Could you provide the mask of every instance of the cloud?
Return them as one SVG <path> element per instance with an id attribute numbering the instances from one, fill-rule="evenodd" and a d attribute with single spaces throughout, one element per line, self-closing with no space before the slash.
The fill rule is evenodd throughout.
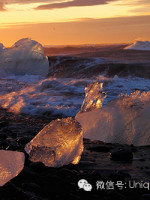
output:
<path id="1" fill-rule="evenodd" d="M 130 12 L 139 13 L 146 13 L 150 14 L 150 4 L 145 7 L 142 7 L 130 10 L 132 11 Z"/>
<path id="2" fill-rule="evenodd" d="M 0 3 L 7 4 L 11 4 L 20 3 L 21 4 L 26 3 L 30 3 L 43 2 L 49 2 L 49 0 L 43 0 L 45 1 L 39 0 L 0 0 Z"/>
<path id="3" fill-rule="evenodd" d="M 13 4 L 23 4 L 38 3 L 51 3 L 49 2 L 53 3 L 57 1 L 58 0 L 0 0 L 0 6 L 2 4 L 3 5 L 8 4 L 6 5 Z"/>
<path id="4" fill-rule="evenodd" d="M 101 5 L 106 4 L 112 1 L 118 1 L 116 0 L 74 0 L 65 2 L 58 3 L 54 3 L 43 5 L 38 6 L 36 9 L 40 10 L 45 9 L 54 9 L 63 8 L 72 7 L 87 6 Z"/>
<path id="5" fill-rule="evenodd" d="M 38 3 L 42 3 L 40 4 L 45 3 L 51 3 L 49 2 L 54 3 L 58 0 L 0 0 L 0 11 L 7 11 L 7 8 L 6 10 L 5 5 L 18 4 L 22 5 L 23 4 L 27 4 Z"/>
<path id="6" fill-rule="evenodd" d="M 150 4 L 150 1 L 148 0 L 138 0 L 138 3 L 141 4 Z"/>
<path id="7" fill-rule="evenodd" d="M 138 13 L 143 13 L 147 14 L 145 13 L 150 14 L 150 0 L 137 0 L 135 3 L 135 6 L 136 4 L 137 8 L 130 10 L 131 12 Z"/>
<path id="8" fill-rule="evenodd" d="M 0 11 L 5 11 L 4 5 L 1 1 L 0 4 Z"/>

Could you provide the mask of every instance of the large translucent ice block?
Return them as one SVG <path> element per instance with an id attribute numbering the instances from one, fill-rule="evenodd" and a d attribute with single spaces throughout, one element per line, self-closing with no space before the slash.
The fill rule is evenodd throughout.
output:
<path id="1" fill-rule="evenodd" d="M 33 75 L 47 75 L 49 71 L 49 64 L 47 59 L 44 55 L 44 50 L 41 44 L 33 40 L 28 38 L 24 38 L 15 43 L 13 46 L 9 48 L 4 48 L 1 43 L 0 46 L 0 69 L 4 70 L 5 72 L 12 73 L 16 75 L 22 75 L 26 74 Z"/>
<path id="2" fill-rule="evenodd" d="M 133 144 L 138 146 L 145 145 L 150 145 L 150 125 L 149 121 L 150 117 L 150 92 L 146 93 L 145 92 L 141 93 L 138 90 L 129 96 L 119 97 L 111 102 L 107 103 L 107 104 L 104 108 L 94 109 L 88 112 L 79 112 L 76 116 L 76 120 L 82 125 L 83 131 L 83 136 L 90 139 L 95 140 L 100 140 L 106 142 L 126 144 Z M 90 102 L 90 97 L 89 100 Z"/>
<path id="3" fill-rule="evenodd" d="M 71 118 L 66 118 L 62 119 L 58 119 L 53 121 L 43 128 L 37 135 L 33 140 L 26 145 L 25 150 L 29 155 L 31 161 L 36 162 L 43 162 L 46 166 L 53 167 L 60 167 L 64 165 L 66 165 L 70 163 L 76 164 L 79 162 L 83 148 L 83 135 L 81 127 L 79 123 L 75 120 Z"/>

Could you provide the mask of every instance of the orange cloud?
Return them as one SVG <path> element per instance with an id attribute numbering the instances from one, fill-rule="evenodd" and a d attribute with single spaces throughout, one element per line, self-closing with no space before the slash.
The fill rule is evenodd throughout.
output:
<path id="1" fill-rule="evenodd" d="M 0 4 L 0 11 L 5 11 L 4 5 L 1 1 Z"/>
<path id="2" fill-rule="evenodd" d="M 50 2 L 54 2 L 57 0 L 0 0 L 0 3 L 7 4 L 15 4 L 18 3 L 20 4 L 29 3 L 27 4 L 31 3 L 35 3 L 39 2 L 43 3 Z"/>

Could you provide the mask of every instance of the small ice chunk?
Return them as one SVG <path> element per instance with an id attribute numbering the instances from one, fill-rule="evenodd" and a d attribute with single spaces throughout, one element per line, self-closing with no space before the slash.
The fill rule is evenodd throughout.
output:
<path id="1" fill-rule="evenodd" d="M 81 107 L 81 111 L 79 112 L 87 112 L 92 110 L 101 108 L 105 97 L 106 97 L 106 93 L 105 93 L 102 91 L 103 83 L 95 82 L 96 83 L 89 84 L 85 89 L 85 98 Z"/>
<path id="2" fill-rule="evenodd" d="M 21 152 L 11 151 L 0 150 L 0 186 L 2 186 L 12 179 L 13 178 L 17 176 L 22 170 L 24 166 L 24 159 L 25 161 L 24 153 Z"/>
<path id="3" fill-rule="evenodd" d="M 76 164 L 79 162 L 83 149 L 83 135 L 82 131 L 81 126 L 76 120 L 70 117 L 68 118 L 54 120 L 42 129 L 30 142 L 26 145 L 25 150 L 29 155 L 31 161 L 34 162 L 41 162 L 45 164 L 46 166 L 51 167 L 60 167 L 64 165 L 66 165 L 70 163 Z"/>

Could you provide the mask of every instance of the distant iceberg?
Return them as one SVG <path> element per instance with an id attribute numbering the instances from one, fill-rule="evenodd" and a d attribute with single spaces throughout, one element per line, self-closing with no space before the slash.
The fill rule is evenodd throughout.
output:
<path id="1" fill-rule="evenodd" d="M 44 50 L 41 44 L 33 40 L 28 38 L 24 38 L 16 42 L 12 47 L 8 48 L 5 48 L 0 42 L 0 69 L 7 73 L 12 73 L 16 75 L 26 75 L 24 74 L 33 75 L 47 75 L 49 70 L 49 64 L 47 59 L 44 55 Z"/>
<path id="2" fill-rule="evenodd" d="M 150 51 L 150 42 L 148 41 L 136 41 L 135 43 L 126 47 L 124 48 L 126 49 L 128 49 L 131 50 L 129 49 L 134 50 L 141 50 Z"/>

